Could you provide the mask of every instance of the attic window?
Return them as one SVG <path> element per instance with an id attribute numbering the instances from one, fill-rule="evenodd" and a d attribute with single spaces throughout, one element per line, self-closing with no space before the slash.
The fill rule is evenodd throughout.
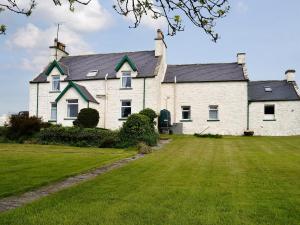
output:
<path id="1" fill-rule="evenodd" d="M 88 72 L 86 76 L 89 77 L 93 77 L 97 75 L 98 71 L 99 70 L 92 70 Z"/>
<path id="2" fill-rule="evenodd" d="M 266 92 L 272 92 L 272 88 L 270 86 L 266 86 L 264 87 L 265 91 Z"/>

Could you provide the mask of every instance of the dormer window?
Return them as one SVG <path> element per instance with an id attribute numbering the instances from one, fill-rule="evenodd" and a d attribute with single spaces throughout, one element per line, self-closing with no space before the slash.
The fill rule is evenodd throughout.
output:
<path id="1" fill-rule="evenodd" d="M 53 76 L 52 79 L 52 91 L 59 91 L 60 89 L 60 76 Z"/>
<path id="2" fill-rule="evenodd" d="M 99 70 L 92 70 L 88 72 L 86 76 L 89 77 L 93 77 L 97 75 L 98 71 Z"/>
<path id="3" fill-rule="evenodd" d="M 131 88 L 131 81 L 132 77 L 131 76 L 131 72 L 122 72 L 121 83 L 122 81 L 122 88 Z"/>

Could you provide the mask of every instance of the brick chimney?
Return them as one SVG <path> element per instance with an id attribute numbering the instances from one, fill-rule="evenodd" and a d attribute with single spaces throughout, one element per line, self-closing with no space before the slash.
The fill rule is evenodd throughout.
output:
<path id="1" fill-rule="evenodd" d="M 296 71 L 292 69 L 290 69 L 286 71 L 285 74 L 285 80 L 287 80 L 287 82 L 294 82 L 295 81 Z"/>
<path id="2" fill-rule="evenodd" d="M 167 45 L 166 44 L 164 40 L 164 36 L 163 32 L 159 29 L 157 31 L 157 37 L 155 39 L 155 57 L 164 56 L 165 56 L 166 52 Z"/>
<path id="3" fill-rule="evenodd" d="M 55 38 L 54 41 L 54 45 L 49 47 L 51 52 L 50 59 L 50 61 L 56 60 L 60 60 L 61 58 L 69 55 L 68 51 L 67 53 L 65 49 L 66 48 L 65 44 L 64 44 L 60 42 Z"/>

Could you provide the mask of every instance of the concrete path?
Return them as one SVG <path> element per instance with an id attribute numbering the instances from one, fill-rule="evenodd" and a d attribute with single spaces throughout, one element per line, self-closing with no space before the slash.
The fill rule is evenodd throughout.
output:
<path id="1" fill-rule="evenodd" d="M 145 155 L 138 154 L 132 157 L 123 159 L 113 163 L 82 174 L 77 175 L 66 179 L 62 181 L 48 185 L 32 191 L 27 192 L 23 194 L 16 196 L 7 197 L 0 200 L 0 212 L 2 212 L 19 207 L 32 202 L 41 198 L 57 192 L 75 185 L 92 179 L 99 175 L 103 174 L 114 169 L 119 168 L 127 164 L 132 161 L 137 160 Z M 160 149 L 164 144 L 169 143 L 169 140 L 161 140 L 158 145 L 153 149 Z"/>

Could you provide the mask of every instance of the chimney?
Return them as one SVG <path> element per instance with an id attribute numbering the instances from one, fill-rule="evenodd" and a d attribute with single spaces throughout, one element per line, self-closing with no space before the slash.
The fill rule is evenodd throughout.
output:
<path id="1" fill-rule="evenodd" d="M 165 56 L 167 46 L 164 40 L 164 36 L 163 32 L 159 29 L 157 31 L 157 37 L 155 39 L 155 57 L 164 56 Z"/>
<path id="2" fill-rule="evenodd" d="M 237 63 L 240 65 L 245 65 L 246 63 L 246 53 L 238 53 L 237 56 Z"/>
<path id="3" fill-rule="evenodd" d="M 57 61 L 61 59 L 61 58 L 69 55 L 68 51 L 67 53 L 65 49 L 66 48 L 65 44 L 62 43 L 57 40 L 57 38 L 55 38 L 54 41 L 54 45 L 49 47 L 51 52 L 50 61 L 57 60 Z"/>
<path id="4" fill-rule="evenodd" d="M 295 81 L 296 71 L 292 69 L 288 70 L 285 72 L 285 78 L 287 81 L 288 82 L 294 82 Z"/>

